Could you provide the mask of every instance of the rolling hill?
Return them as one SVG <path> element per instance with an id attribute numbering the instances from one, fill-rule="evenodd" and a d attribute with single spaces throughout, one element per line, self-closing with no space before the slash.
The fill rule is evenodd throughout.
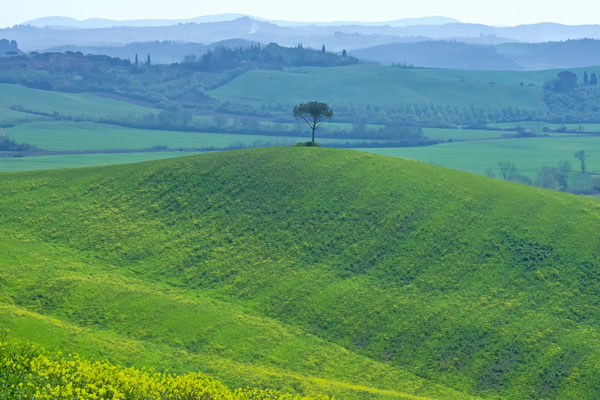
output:
<path id="1" fill-rule="evenodd" d="M 320 68 L 308 67 L 290 68 L 283 71 L 251 70 L 245 73 L 208 93 L 215 98 L 235 102 L 260 104 L 266 102 L 278 102 L 288 105 L 319 99 L 337 107 L 352 104 L 368 104 L 372 106 L 385 106 L 405 104 L 426 104 L 475 106 L 495 109 L 503 107 L 518 107 L 530 110 L 541 110 L 546 108 L 543 99 L 543 83 L 547 80 L 555 78 L 559 71 L 551 70 L 532 72 L 504 71 L 472 71 L 417 68 L 410 69 L 361 64 L 352 66 Z M 528 85 L 521 86 L 521 81 Z"/>
<path id="2" fill-rule="evenodd" d="M 92 359 L 105 358 L 120 364 L 182 372 L 200 370 L 233 387 L 258 384 L 303 394 L 327 394 L 342 398 L 503 398 L 522 399 L 545 398 L 592 399 L 600 397 L 600 314 L 598 310 L 600 204 L 596 200 L 532 188 L 411 161 L 345 150 L 287 147 L 226 152 L 137 164 L 56 171 L 0 174 L 3 191 L 0 201 L 0 322 L 17 339 L 34 341 L 54 351 L 76 352 Z"/>

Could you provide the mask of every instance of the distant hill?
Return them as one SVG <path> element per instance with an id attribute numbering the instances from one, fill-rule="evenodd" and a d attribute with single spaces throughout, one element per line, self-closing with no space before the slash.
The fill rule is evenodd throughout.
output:
<path id="1" fill-rule="evenodd" d="M 73 18 L 56 16 L 54 17 L 44 17 L 26 21 L 20 25 L 28 25 L 36 27 L 88 29 L 119 27 L 154 27 L 169 26 L 186 23 L 200 23 L 229 21 L 243 17 L 245 16 L 241 14 L 218 14 L 216 15 L 204 16 L 187 19 L 145 19 L 123 20 L 115 20 L 99 18 L 93 18 L 82 20 L 78 20 Z"/>
<path id="2" fill-rule="evenodd" d="M 561 68 L 572 68 L 594 66 L 600 65 L 600 40 L 585 39 L 557 42 L 535 43 L 509 43 L 497 45 L 496 48 L 500 54 L 511 59 L 524 66 L 525 69 L 533 70 L 537 70 Z"/>
<path id="3" fill-rule="evenodd" d="M 458 38 L 463 41 L 480 43 L 495 44 L 502 42 L 538 42 L 588 38 L 600 39 L 600 25 L 567 26 L 558 24 L 537 24 L 512 27 L 499 27 L 453 22 L 434 25 L 429 24 L 407 25 L 397 21 L 383 24 L 373 23 L 360 23 L 288 24 L 280 22 L 276 23 L 248 17 L 233 19 L 237 15 L 227 15 L 208 19 L 165 26 L 156 26 L 149 22 L 139 22 L 150 26 L 131 26 L 109 27 L 101 25 L 82 28 L 78 25 L 40 28 L 32 25 L 22 25 L 0 30 L 0 36 L 18 41 L 24 51 L 41 50 L 59 46 L 122 46 L 134 42 L 161 41 L 176 41 L 208 44 L 219 41 L 238 38 L 264 43 L 275 42 L 287 46 L 294 46 L 302 42 L 306 47 L 320 48 L 323 44 L 332 51 L 350 50 L 400 42 L 415 41 L 410 38 L 419 38 L 423 40 L 451 40 Z M 67 23 L 60 19 L 52 19 L 38 24 L 44 26 L 48 23 Z"/>
<path id="4" fill-rule="evenodd" d="M 414 43 L 399 43 L 377 46 L 360 50 L 354 50 L 349 53 L 361 59 L 380 62 L 384 64 L 405 64 L 423 67 L 444 68 L 475 70 L 519 70 L 524 69 L 522 65 L 499 53 L 497 49 L 491 46 L 487 46 L 445 41 L 427 41 Z"/>
<path id="5" fill-rule="evenodd" d="M 31 340 L 55 350 L 137 366 L 177 372 L 202 371 L 235 388 L 254 382 L 307 394 L 322 393 L 345 399 L 600 399 L 600 312 L 597 304 L 600 287 L 600 208 L 597 200 L 524 186 L 406 160 L 344 150 L 288 147 L 225 152 L 138 164 L 44 172 L 1 174 L 0 219 L 0 325 L 11 329 L 14 339 Z"/>
<path id="6" fill-rule="evenodd" d="M 494 45 L 486 45 L 470 44 L 451 41 L 427 41 L 412 43 L 397 43 L 377 46 L 351 51 L 351 54 L 362 59 L 379 62 L 385 64 L 402 63 L 423 67 L 469 69 L 474 70 L 536 70 L 566 68 L 576 68 L 600 65 L 600 40 L 581 39 L 558 42 L 534 43 L 506 43 Z"/>
<path id="7" fill-rule="evenodd" d="M 146 27 L 169 26 L 188 23 L 195 23 L 218 22 L 229 21 L 244 17 L 250 17 L 242 14 L 216 14 L 218 15 L 203 16 L 186 19 L 146 19 L 124 20 L 115 20 L 96 18 L 81 20 L 65 17 L 44 17 L 26 21 L 21 24 L 37 27 L 72 28 L 85 29 L 119 27 Z M 401 26 L 422 25 L 435 25 L 460 22 L 453 18 L 434 16 L 435 17 L 409 18 L 379 22 L 342 21 L 322 22 L 303 22 L 280 20 L 272 20 L 252 17 L 254 19 L 274 23 L 280 26 L 305 26 L 310 25 L 321 26 L 344 25 L 385 26 L 384 25 L 397 27 Z"/>

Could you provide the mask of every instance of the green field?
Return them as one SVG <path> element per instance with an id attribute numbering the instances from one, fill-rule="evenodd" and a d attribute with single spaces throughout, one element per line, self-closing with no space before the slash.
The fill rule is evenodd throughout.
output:
<path id="1" fill-rule="evenodd" d="M 15 116 L 9 108 L 16 105 L 24 106 L 26 109 L 51 114 L 56 111 L 61 114 L 77 117 L 86 116 L 97 118 L 102 117 L 110 117 L 114 118 L 135 116 L 139 116 L 154 112 L 153 109 L 142 107 L 126 102 L 101 97 L 86 93 L 65 93 L 33 89 L 18 85 L 8 84 L 0 84 L 0 118 L 9 122 L 19 121 L 23 117 L 22 112 Z M 29 118 L 35 119 L 40 117 L 34 115 Z"/>
<path id="2" fill-rule="evenodd" d="M 473 140 L 497 138 L 507 135 L 516 134 L 516 131 L 502 131 L 478 129 L 458 129 L 436 128 L 423 128 L 423 135 L 431 139 L 444 141 L 453 140 Z"/>
<path id="3" fill-rule="evenodd" d="M 486 169 L 491 168 L 498 174 L 497 161 L 511 161 L 516 163 L 521 173 L 533 177 L 544 166 L 555 166 L 562 161 L 569 161 L 575 171 L 579 168 L 578 161 L 573 157 L 574 152 L 583 149 L 591 155 L 587 161 L 588 171 L 600 173 L 600 137 L 542 137 L 538 138 L 510 139 L 482 141 L 444 143 L 432 146 L 403 148 L 383 148 L 375 149 L 371 148 L 362 150 L 373 153 L 417 160 L 422 162 L 485 175 Z"/>
<path id="4" fill-rule="evenodd" d="M 545 80 L 556 77 L 557 71 L 523 72 L 502 71 L 496 72 L 429 69 L 407 69 L 370 65 L 353 65 L 355 66 L 321 68 L 317 67 L 295 68 L 279 71 L 253 70 L 247 72 L 218 88 L 210 91 L 210 95 L 220 99 L 246 103 L 279 102 L 285 104 L 293 104 L 317 99 L 333 105 L 354 104 L 388 105 L 414 103 L 424 104 L 461 105 L 497 108 L 504 106 L 511 106 L 534 110 L 544 109 L 545 105 L 543 101 L 542 85 Z M 519 85 L 523 81 L 537 84 L 532 87 Z"/>
<path id="5" fill-rule="evenodd" d="M 71 168 L 103 165 L 132 163 L 150 160 L 177 157 L 194 153 L 178 151 L 170 152 L 151 152 L 88 154 L 60 155 L 55 155 L 28 157 L 0 157 L 0 172 L 6 172 L 23 171 L 53 169 Z"/>
<path id="6" fill-rule="evenodd" d="M 159 146 L 165 146 L 171 148 L 224 148 L 232 146 L 244 146 L 294 144 L 309 139 L 309 135 L 302 137 L 255 135 L 195 132 L 153 130 L 129 128 L 113 125 L 83 122 L 53 121 L 31 123 L 23 124 L 4 130 L 5 134 L 18 142 L 31 144 L 45 150 L 62 150 L 66 151 L 81 150 L 132 149 L 147 149 Z M 329 139 L 323 138 L 318 141 L 324 145 L 331 144 L 341 144 L 358 141 L 351 139 Z"/>
<path id="7" fill-rule="evenodd" d="M 136 164 L 52 171 L 0 174 L 3 195 L 0 199 L 0 324 L 12 330 L 11 338 L 35 341 L 54 351 L 75 352 L 93 359 L 108 359 L 119 364 L 181 372 L 200 370 L 218 378 L 230 387 L 269 386 L 298 393 L 334 395 L 345 399 L 407 399 L 530 398 L 591 399 L 600 397 L 600 313 L 597 306 L 600 206 L 597 200 L 528 187 L 406 160 L 347 150 L 287 147 L 223 152 Z"/>

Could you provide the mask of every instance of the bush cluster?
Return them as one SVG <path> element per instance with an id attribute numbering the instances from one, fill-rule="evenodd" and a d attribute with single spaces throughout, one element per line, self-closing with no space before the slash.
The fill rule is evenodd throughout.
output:
<path id="1" fill-rule="evenodd" d="M 200 373 L 190 373 L 183 375 L 177 375 L 133 368 L 124 368 L 105 362 L 91 362 L 74 355 L 54 357 L 42 349 L 32 344 L 10 344 L 4 336 L 0 341 L 0 400 L 35 399 L 41 400 L 76 399 L 85 400 L 98 399 L 127 400 L 142 399 L 146 400 L 163 399 L 186 400 L 311 400 L 316 398 L 283 393 L 270 389 L 245 388 L 232 391 L 215 379 Z M 318 400 L 329 400 L 324 395 Z"/>

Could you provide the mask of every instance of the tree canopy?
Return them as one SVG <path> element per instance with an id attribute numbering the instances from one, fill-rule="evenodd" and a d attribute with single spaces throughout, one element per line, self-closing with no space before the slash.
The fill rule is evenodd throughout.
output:
<path id="1" fill-rule="evenodd" d="M 299 104 L 298 106 L 294 107 L 293 114 L 295 118 L 304 120 L 311 129 L 312 131 L 312 143 L 315 143 L 315 131 L 321 123 L 327 120 L 331 120 L 333 117 L 333 110 L 325 103 L 313 101 L 313 102 Z"/>

